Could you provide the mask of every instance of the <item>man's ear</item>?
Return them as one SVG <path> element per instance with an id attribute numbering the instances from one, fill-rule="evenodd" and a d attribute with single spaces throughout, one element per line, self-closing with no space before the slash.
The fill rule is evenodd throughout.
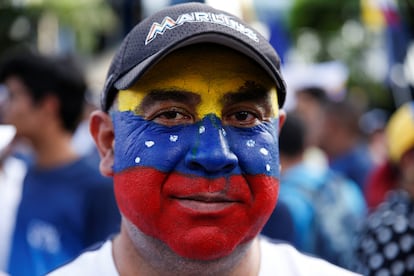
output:
<path id="1" fill-rule="evenodd" d="M 60 102 L 56 95 L 50 94 L 48 95 L 47 95 L 40 101 L 39 105 L 44 111 L 45 116 L 48 116 L 59 117 Z"/>
<path id="2" fill-rule="evenodd" d="M 286 113 L 283 109 L 280 109 L 279 112 L 279 135 L 281 131 L 286 119 L 287 114 Z"/>
<path id="3" fill-rule="evenodd" d="M 100 165 L 100 170 L 103 175 L 108 176 L 113 176 L 114 153 L 113 149 L 114 141 L 114 136 L 113 125 L 109 114 L 99 110 L 93 111 L 90 116 L 90 132 L 94 140 L 101 158 Z"/>

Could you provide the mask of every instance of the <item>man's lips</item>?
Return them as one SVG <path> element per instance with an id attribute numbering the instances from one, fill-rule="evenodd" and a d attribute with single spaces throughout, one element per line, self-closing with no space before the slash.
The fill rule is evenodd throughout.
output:
<path id="1" fill-rule="evenodd" d="M 172 199 L 177 201 L 182 207 L 190 209 L 194 211 L 201 212 L 206 212 L 208 213 L 213 212 L 217 212 L 232 206 L 236 204 L 241 202 L 222 195 L 215 193 L 204 193 L 202 194 L 198 194 L 182 196 L 173 196 Z"/>
<path id="2" fill-rule="evenodd" d="M 162 188 L 163 194 L 166 198 L 176 199 L 180 201 L 196 201 L 193 203 L 201 203 L 211 204 L 216 203 L 226 205 L 237 203 L 249 204 L 252 200 L 252 195 L 249 184 L 243 176 L 239 175 L 214 179 L 210 179 L 199 177 L 190 177 L 180 174 L 171 174 L 165 179 L 165 183 Z"/>

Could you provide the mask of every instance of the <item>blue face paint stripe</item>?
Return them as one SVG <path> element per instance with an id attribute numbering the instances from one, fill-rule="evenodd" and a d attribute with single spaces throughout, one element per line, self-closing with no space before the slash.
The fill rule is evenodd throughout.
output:
<path id="1" fill-rule="evenodd" d="M 114 171 L 117 173 L 131 168 L 150 167 L 166 173 L 174 171 L 187 175 L 193 175 L 212 178 L 241 174 L 258 175 L 267 175 L 279 178 L 279 156 L 277 140 L 278 134 L 278 118 L 274 119 L 270 122 L 266 122 L 251 128 L 239 128 L 228 126 L 222 126 L 219 118 L 210 114 L 201 121 L 191 125 L 184 125 L 169 127 L 146 120 L 130 111 L 121 112 L 116 110 L 112 115 L 115 131 L 115 152 Z M 225 140 L 229 147 L 229 151 L 237 157 L 237 165 L 229 172 L 210 172 L 203 170 L 191 168 L 185 163 L 186 155 L 191 154 L 196 159 L 200 151 L 213 152 L 221 149 L 215 148 L 221 146 L 210 142 L 212 135 L 219 135 L 218 131 L 222 131 L 221 135 L 226 135 L 220 138 Z M 203 144 L 203 149 L 199 146 Z"/>

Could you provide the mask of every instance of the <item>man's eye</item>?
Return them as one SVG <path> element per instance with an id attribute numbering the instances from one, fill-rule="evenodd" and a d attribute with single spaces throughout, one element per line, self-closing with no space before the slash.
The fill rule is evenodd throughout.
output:
<path id="1" fill-rule="evenodd" d="M 239 112 L 235 114 L 234 115 L 235 119 L 238 121 L 245 121 L 249 119 L 249 115 L 252 116 L 252 115 L 245 111 L 241 112 Z"/>
<path id="2" fill-rule="evenodd" d="M 179 113 L 180 112 L 174 111 L 166 111 L 168 112 L 164 112 L 157 116 L 160 118 L 171 119 L 181 119 L 185 117 L 184 115 Z"/>
<path id="3" fill-rule="evenodd" d="M 192 116 L 182 111 L 172 110 L 167 110 L 165 111 L 161 111 L 151 118 L 151 120 L 157 123 L 169 126 L 193 123 L 194 121 Z"/>
<path id="4" fill-rule="evenodd" d="M 239 127 L 251 127 L 256 125 L 260 123 L 260 121 L 257 115 L 251 112 L 247 111 L 238 111 L 240 112 L 235 112 L 226 116 L 225 116 L 224 120 L 225 124 L 234 126 Z"/>

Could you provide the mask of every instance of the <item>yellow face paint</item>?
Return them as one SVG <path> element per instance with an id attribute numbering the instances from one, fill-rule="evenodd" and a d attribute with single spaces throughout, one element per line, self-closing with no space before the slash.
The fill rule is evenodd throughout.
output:
<path id="1" fill-rule="evenodd" d="M 271 79 L 264 70 L 251 59 L 231 49 L 225 47 L 208 45 L 208 47 L 189 47 L 175 51 L 153 67 L 137 81 L 137 83 L 129 89 L 120 91 L 118 98 L 118 107 L 120 111 L 136 111 L 145 96 L 150 92 L 156 90 L 186 91 L 201 95 L 201 102 L 196 108 L 197 116 L 201 118 L 208 114 L 213 113 L 219 117 L 223 108 L 221 99 L 228 93 L 233 93 L 237 92 L 248 82 L 253 82 L 262 86 L 270 93 L 271 103 L 273 108 L 274 116 L 278 116 L 278 105 L 275 85 Z"/>

